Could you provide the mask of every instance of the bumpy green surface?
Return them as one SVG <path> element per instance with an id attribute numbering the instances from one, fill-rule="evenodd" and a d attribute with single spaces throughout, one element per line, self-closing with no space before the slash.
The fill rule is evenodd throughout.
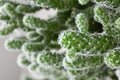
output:
<path id="1" fill-rule="evenodd" d="M 10 38 L 10 39 L 6 41 L 6 47 L 11 50 L 21 49 L 22 45 L 27 41 L 26 37 L 19 37 L 15 38 Z"/>
<path id="2" fill-rule="evenodd" d="M 119 49 L 115 49 L 110 51 L 109 51 L 104 58 L 104 60 L 107 65 L 108 66 L 112 68 L 119 68 L 120 66 L 120 59 L 119 61 L 120 57 L 119 53 L 120 55 L 120 50 Z"/>
<path id="3" fill-rule="evenodd" d="M 120 4 L 120 0 L 27 0 L 26 4 L 17 3 L 12 0 L 0 0 L 0 37 L 6 36 L 8 35 L 13 37 L 5 41 L 5 47 L 9 50 L 15 51 L 18 50 L 24 52 L 18 56 L 17 62 L 20 67 L 28 70 L 32 75 L 36 75 L 41 78 L 41 76 L 44 78 L 41 80 L 106 80 L 106 76 L 112 80 L 118 80 L 115 74 L 115 70 L 120 68 L 120 62 L 119 58 L 120 48 L 119 50 L 120 44 L 120 10 L 119 12 Z M 57 12 L 55 16 L 51 17 L 47 20 L 42 19 L 34 16 L 35 12 L 43 9 L 45 10 L 56 9 Z M 26 77 L 25 80 L 35 80 L 31 78 Z M 22 36 L 18 36 L 15 31 L 19 31 L 17 33 L 21 34 Z M 23 31 L 25 33 L 23 36 Z M 15 37 L 12 36 L 15 35 Z M 23 30 L 21 31 L 18 30 Z M 37 79 L 40 80 L 42 79 Z"/>
<path id="4" fill-rule="evenodd" d="M 70 49 L 72 49 L 76 51 L 76 52 L 80 52 L 84 54 L 90 53 L 90 54 L 105 53 L 107 50 L 112 49 L 116 47 L 116 43 L 111 36 L 107 36 L 103 34 L 104 35 L 100 34 L 91 34 L 93 35 L 89 34 L 84 34 L 74 31 L 69 30 L 67 31 L 62 32 L 60 36 L 59 37 L 59 44 L 65 48 Z"/>
<path id="5" fill-rule="evenodd" d="M 89 70 L 93 69 L 94 67 L 94 69 L 98 67 L 101 67 L 103 64 L 103 56 L 97 55 L 89 55 L 89 54 L 85 56 L 86 55 L 82 55 L 79 53 L 77 53 L 73 50 L 69 50 L 71 51 L 68 51 L 63 61 L 63 65 L 64 67 L 65 68 L 69 70 L 71 70 L 77 72 L 78 71 L 79 73 L 79 70 L 82 74 L 82 71 L 87 71 L 87 69 L 89 73 Z M 97 58 L 97 62 L 96 60 Z"/>
<path id="6" fill-rule="evenodd" d="M 29 42 L 27 43 L 25 43 L 22 48 L 24 52 L 38 52 L 44 49 L 43 45 L 41 43 L 35 42 L 36 43 L 32 42 L 34 43 Z"/>
<path id="7" fill-rule="evenodd" d="M 119 19 L 119 15 L 115 10 L 111 10 L 107 8 L 104 8 L 100 6 L 96 6 L 94 9 L 94 13 L 95 13 L 94 17 L 96 21 L 100 22 L 103 26 L 103 29 L 106 34 L 109 34 L 114 36 L 119 34 L 120 29 L 116 27 L 120 26 L 119 25 L 119 21 L 118 17 Z"/>
<path id="8" fill-rule="evenodd" d="M 54 0 L 26 0 L 29 2 L 34 4 L 38 6 L 45 7 L 56 8 L 60 9 L 64 9 L 71 8 L 77 5 L 78 5 L 78 1 L 76 0 L 58 0 L 60 1 Z"/>
<path id="9" fill-rule="evenodd" d="M 65 59 L 63 60 L 63 64 L 66 69 L 77 70 L 81 70 L 84 69 L 82 70 L 87 69 L 98 67 L 100 67 L 101 66 L 103 62 L 103 58 L 98 56 L 91 57 L 79 56 L 78 59 L 77 59 L 73 61 L 68 62 L 70 61 Z M 97 58 L 97 62 L 96 60 Z M 76 58 L 77 58 L 77 57 L 76 56 Z M 93 64 L 93 62 L 94 62 L 94 63 Z"/>
<path id="10" fill-rule="evenodd" d="M 46 22 L 39 19 L 40 18 L 35 18 L 31 16 L 27 15 L 28 16 L 25 16 L 23 20 L 24 24 L 34 29 L 36 28 L 45 27 L 47 26 L 45 26 Z"/>
<path id="11" fill-rule="evenodd" d="M 120 6 L 120 1 L 118 0 L 93 0 L 95 3 L 105 5 L 110 8 L 116 8 Z"/>
<path id="12" fill-rule="evenodd" d="M 10 3 L 6 2 L 8 3 L 3 4 L 0 9 L 2 10 L 0 12 L 1 16 L 0 20 L 5 22 L 6 23 L 3 27 L 3 28 L 0 29 L 1 31 L 0 30 L 1 36 L 10 34 L 11 33 L 16 29 L 22 29 L 24 31 L 31 31 L 32 29 L 26 27 L 22 22 L 22 17 L 24 16 L 21 11 L 20 13 L 17 12 L 15 7 L 18 7 L 16 6 L 17 4 Z"/>
<path id="13" fill-rule="evenodd" d="M 84 33 L 88 32 L 89 26 L 88 20 L 85 14 L 81 13 L 79 13 L 76 17 L 76 18 L 75 22 L 76 20 L 76 24 L 78 28 L 81 33 Z"/>
<path id="14" fill-rule="evenodd" d="M 16 27 L 14 26 L 16 25 L 8 25 L 10 26 L 5 25 L 1 28 L 0 29 L 0 36 L 4 36 L 9 34 L 13 32 Z"/>
<path id="15" fill-rule="evenodd" d="M 59 66 L 57 67 L 61 66 L 63 58 L 64 58 L 64 54 L 60 54 L 48 52 L 44 53 L 44 52 L 40 54 L 39 53 L 37 60 L 37 61 L 40 65 L 49 66 L 47 67 L 51 66 L 56 67 Z"/>
<path id="16" fill-rule="evenodd" d="M 23 5 L 21 4 L 17 6 L 16 11 L 19 12 L 28 13 L 32 12 L 32 13 L 37 11 L 40 10 L 40 7 L 33 6 L 27 5 Z"/>

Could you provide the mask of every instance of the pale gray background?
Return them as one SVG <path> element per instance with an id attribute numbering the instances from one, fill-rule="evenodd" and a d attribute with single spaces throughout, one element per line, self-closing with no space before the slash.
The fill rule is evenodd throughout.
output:
<path id="1" fill-rule="evenodd" d="M 19 80 L 20 75 L 20 71 L 21 72 L 19 67 L 17 65 L 16 61 L 17 55 L 20 53 L 11 52 L 7 51 L 4 47 L 4 41 L 7 39 L 3 38 L 1 39 L 0 37 L 0 80 Z"/>

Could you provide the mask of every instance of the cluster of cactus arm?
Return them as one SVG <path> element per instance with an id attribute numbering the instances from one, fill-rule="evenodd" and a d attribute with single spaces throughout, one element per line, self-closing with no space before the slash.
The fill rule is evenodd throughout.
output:
<path id="1" fill-rule="evenodd" d="M 115 71 L 114 69 L 120 69 L 120 51 L 119 47 L 120 41 L 120 16 L 119 12 L 120 4 L 119 0 L 110 1 L 112 0 L 26 0 L 30 5 L 24 4 L 20 4 L 10 0 L 0 0 L 0 20 L 6 23 L 0 27 L 0 37 L 6 36 L 14 32 L 14 30 L 19 29 L 23 30 L 27 34 L 17 37 L 11 37 L 5 41 L 5 46 L 8 50 L 12 51 L 21 50 L 23 53 L 18 56 L 17 62 L 19 66 L 26 69 L 30 72 L 39 76 L 44 75 L 43 79 L 48 80 L 105 80 L 105 77 L 109 76 L 112 80 L 116 80 Z M 27 14 L 34 13 L 39 10 L 44 9 L 48 10 L 52 8 L 58 10 L 57 15 L 47 20 L 42 19 L 35 17 L 31 15 L 25 15 Z M 26 78 L 26 80 L 32 80 L 27 78 Z M 64 48 L 66 49 L 60 52 Z"/>

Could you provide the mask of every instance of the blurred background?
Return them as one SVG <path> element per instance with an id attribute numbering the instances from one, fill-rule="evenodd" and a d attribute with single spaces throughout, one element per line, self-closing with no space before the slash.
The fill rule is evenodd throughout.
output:
<path id="1" fill-rule="evenodd" d="M 18 67 L 16 62 L 17 56 L 19 53 L 15 52 L 10 52 L 6 50 L 4 46 L 4 41 L 8 38 L 4 38 L 0 39 L 0 80 L 19 80 L 20 79 L 21 69 Z"/>

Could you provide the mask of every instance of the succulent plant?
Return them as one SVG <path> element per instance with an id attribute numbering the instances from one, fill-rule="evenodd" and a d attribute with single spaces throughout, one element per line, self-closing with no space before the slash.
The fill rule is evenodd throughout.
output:
<path id="1" fill-rule="evenodd" d="M 119 58 L 120 48 L 119 50 L 120 44 L 120 1 L 118 0 L 26 0 L 26 4 L 18 3 L 12 0 L 0 0 L 0 19 L 1 23 L 0 30 L 0 38 L 8 35 L 11 37 L 5 41 L 5 46 L 7 50 L 12 51 L 22 51 L 22 53 L 18 56 L 17 61 L 18 64 L 21 68 L 26 69 L 32 74 L 39 76 L 39 80 L 104 80 L 108 77 L 113 80 L 118 80 L 118 75 L 120 74 L 115 75 L 115 70 L 120 70 L 120 62 Z M 55 15 L 47 19 L 43 19 L 39 17 L 35 16 L 35 13 L 40 11 L 45 10 L 49 11 L 51 9 L 57 11 Z M 22 80 L 35 80 L 31 77 L 26 77 Z M 20 35 L 14 36 L 16 29 Z M 26 34 L 23 35 L 20 30 Z"/>

